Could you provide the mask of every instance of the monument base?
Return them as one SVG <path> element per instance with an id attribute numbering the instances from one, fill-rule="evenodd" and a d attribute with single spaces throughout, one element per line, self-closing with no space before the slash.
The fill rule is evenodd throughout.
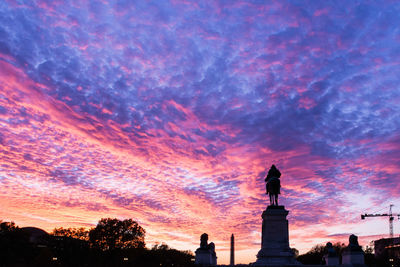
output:
<path id="1" fill-rule="evenodd" d="M 289 245 L 288 222 L 286 218 L 289 212 L 282 206 L 268 206 L 262 215 L 263 220 L 262 225 L 262 240 L 261 249 L 257 255 L 257 261 L 251 265 L 254 266 L 295 266 L 302 265 L 294 258 L 294 254 Z"/>
<path id="2" fill-rule="evenodd" d="M 271 257 L 269 258 L 257 259 L 257 261 L 250 266 L 265 267 L 284 267 L 301 266 L 302 264 L 298 262 L 293 258 L 289 259 L 288 257 Z"/>
<path id="3" fill-rule="evenodd" d="M 210 251 L 209 250 L 197 249 L 195 252 L 196 256 L 195 257 L 195 265 L 204 266 L 216 266 L 217 264 L 215 255 Z"/>
<path id="4" fill-rule="evenodd" d="M 350 267 L 352 266 L 356 267 L 361 267 L 366 266 L 364 262 L 364 252 L 360 251 L 361 252 L 348 251 L 344 251 L 342 255 L 342 265 L 346 267 Z"/>
<path id="5" fill-rule="evenodd" d="M 329 266 L 338 266 L 339 264 L 339 257 L 335 256 L 327 256 L 325 257 L 326 265 Z"/>

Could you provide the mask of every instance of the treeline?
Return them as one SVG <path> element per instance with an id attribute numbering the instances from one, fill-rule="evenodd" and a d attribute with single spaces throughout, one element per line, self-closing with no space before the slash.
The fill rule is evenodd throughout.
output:
<path id="1" fill-rule="evenodd" d="M 56 228 L 49 234 L 37 228 L 30 227 L 20 228 L 12 222 L 0 222 L 0 267 L 51 266 L 83 266 L 87 267 L 124 266 L 147 266 L 151 267 L 184 266 L 194 266 L 194 254 L 189 251 L 181 251 L 170 248 L 166 244 L 156 245 L 149 249 L 145 245 L 145 230 L 136 222 L 131 219 L 123 220 L 108 218 L 102 218 L 95 227 L 90 229 L 80 228 Z"/>

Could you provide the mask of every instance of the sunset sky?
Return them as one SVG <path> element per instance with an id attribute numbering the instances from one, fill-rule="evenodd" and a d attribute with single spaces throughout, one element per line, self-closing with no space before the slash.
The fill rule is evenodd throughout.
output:
<path id="1" fill-rule="evenodd" d="M 254 262 L 261 243 L 261 213 L 269 203 L 265 194 L 264 178 L 270 166 L 274 163 L 282 173 L 280 203 L 289 209 L 290 245 L 305 254 L 313 245 L 339 241 L 347 242 L 349 234 L 359 235 L 360 245 L 367 246 L 371 240 L 387 237 L 389 230 L 388 217 L 360 219 L 361 213 L 388 212 L 390 204 L 394 204 L 393 211 L 399 213 L 400 207 L 400 3 L 396 1 L 235 1 L 227 0 L 215 1 L 166 0 L 158 1 L 77 1 L 43 0 L 31 1 L 2 0 L 0 4 L 0 220 L 13 221 L 20 226 L 35 226 L 50 231 L 56 227 L 92 227 L 103 217 L 132 218 L 146 229 L 146 243 L 149 248 L 156 242 L 164 242 L 173 248 L 194 251 L 198 248 L 200 235 L 205 232 L 215 244 L 219 263 L 229 263 L 229 237 L 235 233 L 237 263 Z M 400 234 L 400 222 L 395 218 L 394 233 Z"/>

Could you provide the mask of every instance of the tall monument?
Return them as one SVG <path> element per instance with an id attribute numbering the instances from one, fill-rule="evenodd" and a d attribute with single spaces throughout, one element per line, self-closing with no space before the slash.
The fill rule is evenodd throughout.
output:
<path id="1" fill-rule="evenodd" d="M 282 206 L 278 206 L 278 197 L 281 188 L 280 179 L 281 174 L 274 164 L 272 165 L 265 180 L 266 184 L 266 194 L 269 194 L 270 204 L 262 214 L 262 231 L 261 248 L 257 255 L 257 260 L 252 266 L 291 266 L 302 265 L 294 259 L 294 254 L 289 246 L 288 220 L 286 218 L 289 212 Z"/>
<path id="2" fill-rule="evenodd" d="M 234 260 L 234 236 L 232 233 L 231 238 L 231 243 L 230 258 L 230 266 L 234 266 L 235 265 Z"/>

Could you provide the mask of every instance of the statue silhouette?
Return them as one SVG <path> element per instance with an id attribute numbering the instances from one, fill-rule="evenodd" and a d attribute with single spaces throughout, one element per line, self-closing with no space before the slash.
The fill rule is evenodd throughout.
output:
<path id="1" fill-rule="evenodd" d="M 200 244 L 200 248 L 203 249 L 208 249 L 208 234 L 204 233 L 201 235 L 200 242 L 201 240 Z"/>
<path id="2" fill-rule="evenodd" d="M 278 196 L 280 193 L 280 187 L 281 187 L 280 183 L 280 179 L 279 179 L 281 175 L 280 171 L 277 169 L 275 165 L 272 165 L 265 179 L 266 185 L 266 194 L 269 194 L 270 201 L 270 205 L 273 206 L 278 206 Z"/>
<path id="3" fill-rule="evenodd" d="M 198 248 L 195 252 L 196 255 L 195 260 L 195 265 L 206 266 L 217 266 L 217 258 L 215 250 L 215 244 L 212 242 L 208 244 L 208 234 L 204 233 L 203 233 L 200 238 L 200 248 Z"/>

